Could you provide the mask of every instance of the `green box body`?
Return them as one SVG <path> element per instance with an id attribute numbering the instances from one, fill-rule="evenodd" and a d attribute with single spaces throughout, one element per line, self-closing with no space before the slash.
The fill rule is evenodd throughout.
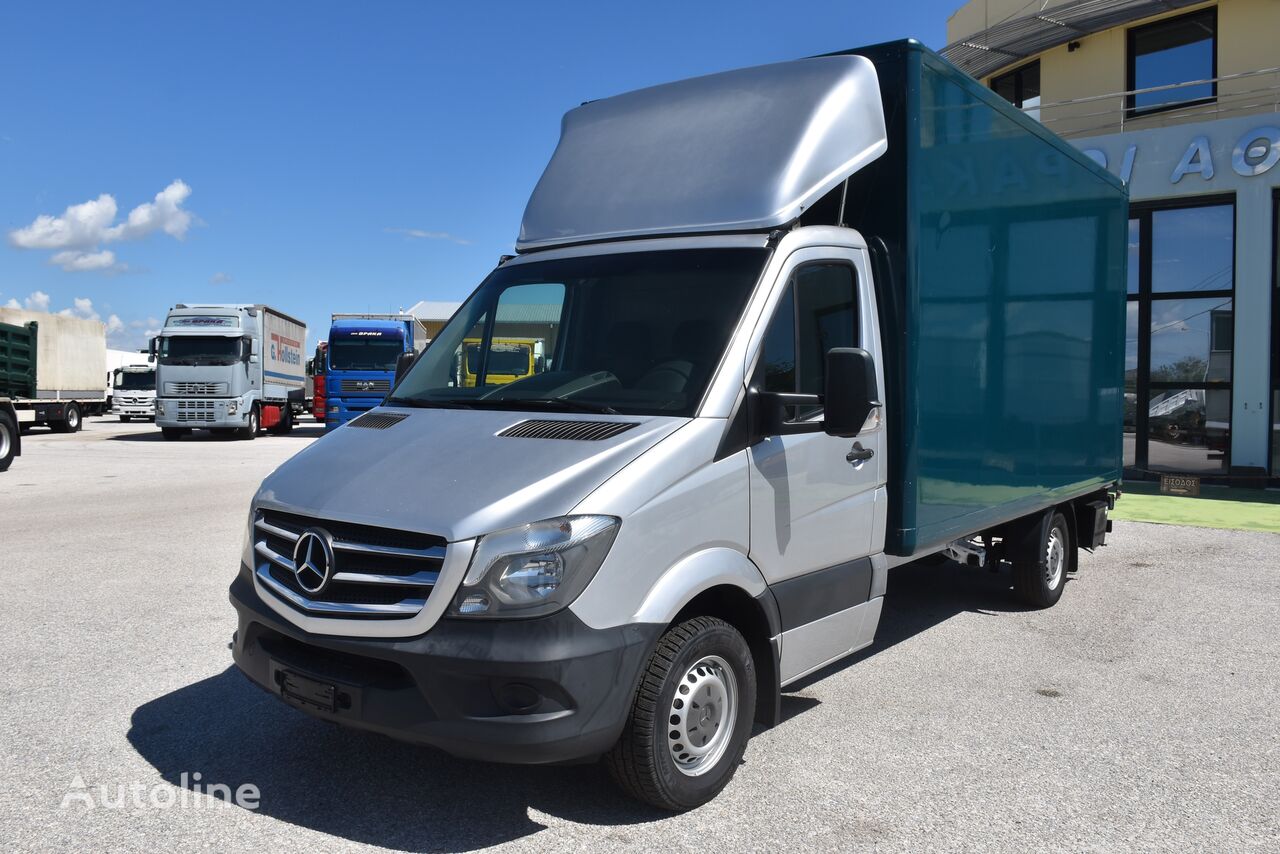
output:
<path id="1" fill-rule="evenodd" d="M 21 398 L 36 398 L 37 366 L 37 346 L 38 324 L 34 322 L 22 326 L 0 323 L 0 397 Z"/>
<path id="2" fill-rule="evenodd" d="M 1121 479 L 1128 200 L 1124 185 L 1073 147 L 917 42 L 903 41 L 850 51 L 873 60 L 878 72 L 888 130 L 889 152 L 850 178 L 844 219 L 873 245 L 885 359 L 890 501 L 886 551 L 910 556 L 1116 483 Z"/>

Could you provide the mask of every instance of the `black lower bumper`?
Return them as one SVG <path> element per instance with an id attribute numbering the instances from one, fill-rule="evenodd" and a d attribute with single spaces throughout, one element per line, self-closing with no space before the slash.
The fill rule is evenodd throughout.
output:
<path id="1" fill-rule="evenodd" d="M 257 594 L 243 566 L 229 593 L 240 619 L 232 650 L 236 664 L 256 684 L 310 714 L 348 726 L 376 731 L 398 739 L 435 746 L 455 756 L 498 762 L 533 764 L 587 760 L 606 752 L 620 736 L 642 668 L 663 627 L 655 624 L 636 624 L 601 630 L 590 629 L 567 610 L 548 617 L 512 621 L 441 619 L 425 636 L 403 639 L 345 638 L 308 634 L 277 615 Z M 303 682 L 335 687 L 333 702 L 311 702 L 282 687 L 294 674 Z"/>

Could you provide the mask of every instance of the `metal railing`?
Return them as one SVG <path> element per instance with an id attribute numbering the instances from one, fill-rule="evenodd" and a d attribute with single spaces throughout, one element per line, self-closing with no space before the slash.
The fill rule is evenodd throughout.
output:
<path id="1" fill-rule="evenodd" d="M 1152 118 L 1164 121 L 1187 118 L 1220 117 L 1249 114 L 1267 110 L 1280 112 L 1280 66 L 1178 83 L 1044 103 L 1034 106 L 1024 107 L 1024 111 L 1035 116 L 1043 124 L 1061 133 L 1076 136 L 1090 135 L 1115 130 L 1124 132 L 1126 125 Z M 1257 82 L 1248 88 L 1224 92 L 1219 84 L 1216 97 L 1190 99 L 1184 104 L 1174 102 L 1135 109 L 1130 107 L 1130 99 L 1140 95 L 1181 90 L 1243 80 Z M 1105 108 L 1099 110 L 1079 111 L 1070 109 L 1081 105 L 1097 105 Z M 1070 127 L 1054 127 L 1066 123 L 1070 123 Z"/>

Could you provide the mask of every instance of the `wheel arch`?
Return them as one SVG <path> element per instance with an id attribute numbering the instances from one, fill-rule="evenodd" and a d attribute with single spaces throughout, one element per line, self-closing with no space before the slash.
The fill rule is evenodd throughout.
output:
<path id="1" fill-rule="evenodd" d="M 780 634 L 780 621 L 776 603 L 760 570 L 745 554 L 735 549 L 720 547 L 707 549 L 685 557 L 662 575 L 650 590 L 632 619 L 636 622 L 653 623 L 669 626 L 695 616 L 717 617 L 734 626 L 745 638 L 751 650 L 757 673 L 757 698 L 755 720 L 770 727 L 780 720 L 780 677 L 778 649 L 774 641 Z"/>

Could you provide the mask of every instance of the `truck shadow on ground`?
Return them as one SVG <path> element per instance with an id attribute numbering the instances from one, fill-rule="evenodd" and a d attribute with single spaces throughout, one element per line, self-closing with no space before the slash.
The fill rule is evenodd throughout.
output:
<path id="1" fill-rule="evenodd" d="M 323 425 L 306 424 L 297 426 L 287 434 L 273 434 L 265 431 L 256 438 L 260 441 L 265 440 L 270 441 L 296 439 L 318 439 L 324 435 Z M 191 434 L 183 437 L 178 442 L 234 442 L 245 441 L 233 433 L 215 433 L 203 430 L 196 430 Z M 120 434 L 108 437 L 108 441 L 141 442 L 161 442 L 165 441 L 159 427 L 141 432 Z"/>
<path id="2" fill-rule="evenodd" d="M 232 668 L 147 703 L 134 711 L 128 736 L 130 743 L 171 785 L 182 786 L 200 772 L 200 784 L 255 785 L 261 793 L 258 813 L 347 840 L 407 851 L 470 851 L 525 837 L 545 829 L 531 809 L 586 825 L 617 826 L 653 821 L 669 815 L 626 799 L 613 785 L 602 765 L 551 767 L 508 766 L 458 760 L 433 749 L 405 744 L 313 719 L 271 697 Z M 626 844 L 626 828 L 619 827 L 614 842 Z"/>
<path id="3" fill-rule="evenodd" d="M 615 787 L 601 764 L 560 767 L 505 766 L 458 760 L 439 752 L 318 721 L 288 707 L 250 683 L 234 667 L 149 702 L 133 712 L 129 742 L 169 783 L 180 787 L 200 775 L 201 784 L 256 785 L 261 793 L 259 813 L 344 839 L 407 851 L 470 851 L 529 836 L 545 829 L 531 809 L 579 824 L 613 827 L 611 843 L 628 844 L 627 826 L 659 820 L 669 815 L 628 800 Z M 949 565 L 904 567 L 892 572 L 884 614 L 875 645 L 788 688 L 792 693 L 889 648 L 963 611 L 995 612 L 1021 610 L 1008 591 L 1008 576 Z M 815 697 L 784 696 L 782 723 L 821 703 Z"/>

